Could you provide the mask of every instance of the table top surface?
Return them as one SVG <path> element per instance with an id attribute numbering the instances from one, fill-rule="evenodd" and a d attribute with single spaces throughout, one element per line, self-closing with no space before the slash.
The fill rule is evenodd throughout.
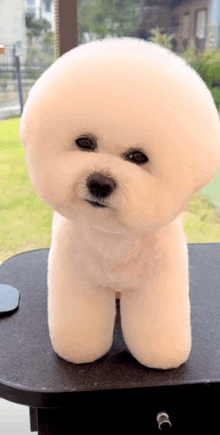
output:
<path id="1" fill-rule="evenodd" d="M 220 243 L 188 245 L 189 257 L 190 290 L 192 325 L 192 351 L 188 361 L 177 369 L 167 371 L 152 369 L 143 366 L 132 357 L 123 339 L 120 322 L 119 312 L 116 319 L 113 345 L 108 354 L 93 363 L 76 365 L 65 361 L 55 354 L 50 341 L 47 320 L 47 264 L 49 249 L 31 251 L 17 255 L 4 262 L 0 267 L 0 283 L 10 285 L 18 289 L 20 293 L 20 300 L 19 309 L 13 314 L 7 317 L 0 318 L 0 395 L 8 400 L 33 406 L 45 398 L 49 399 L 52 397 L 86 391 L 124 389 L 154 387 L 182 386 L 220 382 Z"/>

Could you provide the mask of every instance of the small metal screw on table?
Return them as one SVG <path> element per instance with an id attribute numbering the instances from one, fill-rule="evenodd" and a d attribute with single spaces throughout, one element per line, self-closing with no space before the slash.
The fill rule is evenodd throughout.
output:
<path id="1" fill-rule="evenodd" d="M 158 428 L 163 431 L 169 431 L 172 425 L 170 421 L 169 415 L 166 412 L 162 411 L 158 413 L 156 417 L 158 425 Z"/>

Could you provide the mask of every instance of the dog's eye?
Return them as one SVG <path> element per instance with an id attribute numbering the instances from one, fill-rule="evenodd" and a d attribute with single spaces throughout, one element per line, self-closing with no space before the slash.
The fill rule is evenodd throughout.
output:
<path id="1" fill-rule="evenodd" d="M 93 150 L 95 149 L 95 145 L 91 139 L 87 137 L 81 137 L 83 138 L 79 138 L 75 140 L 75 141 L 77 145 L 80 149 L 89 150 Z"/>
<path id="2" fill-rule="evenodd" d="M 130 153 L 127 157 L 129 161 L 139 164 L 143 164 L 147 162 L 149 161 L 147 160 L 149 160 L 147 156 L 140 151 L 132 151 L 134 152 Z"/>

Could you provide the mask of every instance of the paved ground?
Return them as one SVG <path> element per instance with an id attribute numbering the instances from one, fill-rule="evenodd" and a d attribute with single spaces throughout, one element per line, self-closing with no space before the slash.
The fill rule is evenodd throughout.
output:
<path id="1" fill-rule="evenodd" d="M 5 103 L 0 105 L 0 120 L 3 120 L 7 118 L 12 115 L 20 115 L 20 104 L 18 99 L 13 100 L 15 101 L 11 101 L 7 103 Z"/>
<path id="2" fill-rule="evenodd" d="M 0 399 L 0 435 L 29 435 L 38 433 L 36 432 L 30 432 L 29 413 L 29 407 L 4 400 L 5 399 Z"/>

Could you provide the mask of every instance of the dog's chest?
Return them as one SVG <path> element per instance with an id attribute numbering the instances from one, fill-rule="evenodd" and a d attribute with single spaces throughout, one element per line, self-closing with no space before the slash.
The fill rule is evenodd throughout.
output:
<path id="1" fill-rule="evenodd" d="M 146 267 L 149 262 L 149 256 L 146 242 L 143 238 L 139 237 L 127 239 L 120 236 L 112 237 L 108 236 L 100 237 L 92 237 L 84 234 L 85 238 L 81 242 L 83 246 L 81 244 L 81 250 L 84 254 L 81 258 L 81 263 L 86 277 L 95 283 L 104 287 L 108 287 L 120 291 L 120 290 L 134 288 L 143 284 L 146 279 Z"/>

